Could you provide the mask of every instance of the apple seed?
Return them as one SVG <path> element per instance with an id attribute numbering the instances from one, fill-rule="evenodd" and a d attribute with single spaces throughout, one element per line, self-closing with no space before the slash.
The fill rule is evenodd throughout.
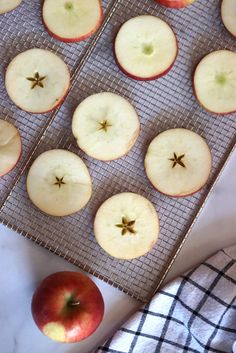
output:
<path id="1" fill-rule="evenodd" d="M 186 155 L 184 154 L 180 156 L 178 158 L 175 152 L 174 153 L 174 158 L 170 158 L 169 160 L 173 162 L 172 168 L 174 168 L 177 164 L 183 167 L 184 168 L 186 167 L 184 163 L 182 161 L 181 162 L 182 158 Z"/>
<path id="2" fill-rule="evenodd" d="M 128 232 L 132 234 L 134 234 L 137 232 L 134 229 L 134 225 L 136 221 L 135 220 L 129 221 L 126 219 L 128 218 L 122 217 L 122 222 L 121 224 L 117 224 L 116 227 L 121 228 L 121 234 L 122 236 L 126 234 Z"/>

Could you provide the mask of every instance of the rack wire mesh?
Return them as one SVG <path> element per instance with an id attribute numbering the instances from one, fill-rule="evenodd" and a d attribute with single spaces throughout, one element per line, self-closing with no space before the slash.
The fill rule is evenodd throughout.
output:
<path id="1" fill-rule="evenodd" d="M 81 44 L 64 44 L 51 39 L 43 29 L 39 18 L 40 6 L 37 1 L 30 1 L 30 8 L 25 4 L 14 14 L 8 14 L 0 19 L 1 47 L 1 82 L 0 103 L 1 115 L 14 122 L 20 129 L 24 144 L 22 160 L 14 172 L 0 180 L 0 198 L 2 202 L 0 218 L 3 223 L 53 252 L 142 301 L 148 300 L 161 282 L 181 245 L 217 176 L 235 143 L 236 115 L 216 116 L 206 112 L 198 104 L 193 96 L 191 84 L 191 75 L 196 64 L 203 56 L 213 50 L 224 48 L 236 50 L 236 41 L 225 31 L 220 18 L 220 2 L 213 0 L 199 0 L 193 5 L 183 10 L 176 11 L 161 7 L 152 0 L 116 0 L 102 2 L 107 11 L 104 24 L 97 36 Z M 212 173 L 208 183 L 202 190 L 193 196 L 179 199 L 167 197 L 156 192 L 149 183 L 144 173 L 143 160 L 148 145 L 152 138 L 162 131 L 174 127 L 183 127 L 188 128 L 202 135 L 207 141 L 212 151 L 213 157 Z M 137 110 L 141 121 L 141 134 L 135 146 L 127 156 L 109 163 L 96 161 L 83 154 L 76 145 L 71 132 L 71 119 L 74 109 L 83 99 L 91 94 L 102 91 L 110 91 L 120 94 L 130 100 Z M 80 213 L 64 218 L 57 218 L 46 216 L 34 207 L 27 196 L 25 182 L 28 166 L 40 153 L 53 148 L 66 148 L 80 155 L 85 161 L 90 170 L 93 179 L 94 191 L 91 201 Z M 159 241 L 151 252 L 141 258 L 130 261 L 123 261 L 111 258 L 100 249 L 94 238 L 92 226 L 94 214 L 101 203 L 110 196 L 123 191 L 130 191 L 139 193 L 153 202 L 160 216 L 161 230 Z M 21 111 L 12 105 L 5 92 L 3 81 L 3 69 L 18 52 L 31 47 L 48 48 L 59 54 L 69 65 L 74 74 L 72 87 L 63 105 L 52 115 L 33 116 Z M 123 75 L 116 66 L 112 52 L 113 39 L 120 25 L 128 19 L 141 14 L 152 14 L 164 19 L 173 27 L 179 41 L 179 54 L 173 69 L 164 77 L 156 81 L 144 82 L 135 81 Z"/>

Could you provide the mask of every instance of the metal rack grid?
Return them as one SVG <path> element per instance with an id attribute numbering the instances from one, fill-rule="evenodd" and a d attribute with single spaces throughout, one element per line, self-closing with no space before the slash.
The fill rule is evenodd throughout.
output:
<path id="1" fill-rule="evenodd" d="M 50 50 L 59 55 L 67 64 L 71 73 L 73 79 L 76 74 L 76 71 L 86 55 L 95 37 L 91 37 L 86 41 L 79 43 L 63 43 L 55 40 L 49 36 L 42 23 L 41 14 L 41 5 L 42 1 L 34 0 L 29 1 L 25 1 L 14 11 L 0 16 L 0 110 L 0 117 L 13 123 L 19 128 L 23 144 L 23 152 L 20 162 L 11 174 L 0 179 L 0 202 L 5 199 L 25 164 L 28 160 L 37 142 L 55 114 L 34 115 L 22 111 L 15 106 L 10 100 L 5 89 L 4 81 L 5 71 L 8 64 L 16 55 L 25 50 L 36 47 Z M 103 0 L 104 15 L 106 15 L 113 0 Z"/>
<path id="2" fill-rule="evenodd" d="M 85 161 L 92 175 L 94 188 L 92 199 L 85 209 L 74 215 L 60 219 L 46 216 L 37 210 L 28 199 L 25 186 L 25 172 L 20 178 L 10 193 L 3 205 L 0 216 L 4 224 L 14 228 L 20 233 L 102 279 L 118 287 L 133 296 L 143 301 L 148 300 L 162 280 L 167 269 L 173 260 L 195 217 L 202 205 L 211 187 L 235 142 L 236 115 L 216 116 L 208 113 L 200 107 L 193 96 L 191 84 L 191 77 L 194 67 L 201 57 L 213 50 L 224 48 L 236 50 L 236 43 L 225 30 L 221 22 L 219 10 L 219 2 L 214 0 L 199 0 L 193 5 L 181 11 L 171 10 L 161 7 L 150 0 L 138 0 L 134 2 L 125 0 L 114 0 L 104 26 L 95 38 L 86 61 L 76 73 L 74 83 L 66 100 L 50 121 L 37 129 L 37 119 L 20 111 L 20 115 L 26 120 L 30 118 L 31 124 L 25 129 L 36 128 L 34 139 L 41 131 L 42 137 L 38 146 L 32 156 L 30 150 L 24 158 L 31 161 L 43 151 L 54 148 L 66 148 L 79 154 Z M 191 129 L 205 137 L 213 153 L 213 165 L 211 177 L 206 187 L 193 196 L 179 199 L 167 197 L 156 192 L 149 183 L 144 173 L 143 160 L 148 144 L 159 132 L 172 127 L 185 127 Z M 130 100 L 137 109 L 141 122 L 141 134 L 135 146 L 127 156 L 116 161 L 108 163 L 98 162 L 84 155 L 77 147 L 71 133 L 71 117 L 75 108 L 88 95 L 102 91 L 110 91 L 120 94 Z M 161 232 L 159 240 L 153 250 L 145 256 L 131 261 L 121 261 L 111 258 L 101 250 L 94 239 L 92 226 L 94 214 L 101 202 L 110 196 L 121 191 L 133 191 L 143 195 L 153 202 L 160 216 Z M 126 20 L 139 14 L 154 14 L 164 19 L 173 27 L 179 42 L 179 54 L 176 62 L 169 74 L 159 80 L 147 82 L 138 82 L 124 76 L 115 64 L 112 52 L 112 42 L 118 28 Z M 25 144 L 31 149 L 31 141 L 26 133 Z M 65 48 L 66 55 L 70 57 L 68 50 L 74 52 L 74 47 Z M 4 180 L 0 185 L 13 186 Z M 24 169 L 14 172 L 19 176 Z M 17 111 L 8 101 L 8 106 Z"/>

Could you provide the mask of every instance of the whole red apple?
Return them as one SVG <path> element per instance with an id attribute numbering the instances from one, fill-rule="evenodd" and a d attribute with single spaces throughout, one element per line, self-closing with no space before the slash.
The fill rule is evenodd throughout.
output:
<path id="1" fill-rule="evenodd" d="M 187 6 L 193 3 L 196 0 L 154 0 L 161 5 L 171 8 L 182 8 Z"/>
<path id="2" fill-rule="evenodd" d="M 66 271 L 55 273 L 45 278 L 36 290 L 33 296 L 31 309 L 33 318 L 37 326 L 45 335 L 54 340 L 64 343 L 68 343 L 79 342 L 92 334 L 98 327 L 102 320 L 104 312 L 104 303 L 103 298 L 98 288 L 92 280 L 83 274 L 75 272 Z"/>

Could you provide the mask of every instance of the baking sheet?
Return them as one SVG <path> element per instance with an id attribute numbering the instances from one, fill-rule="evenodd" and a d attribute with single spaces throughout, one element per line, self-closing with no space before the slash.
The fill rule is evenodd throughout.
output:
<path id="1" fill-rule="evenodd" d="M 2 58 L 1 67 L 1 91 L 0 112 L 11 121 L 15 121 L 22 133 L 24 144 L 24 153 L 20 164 L 10 176 L 0 179 L 0 199 L 3 203 L 0 216 L 3 223 L 53 252 L 142 301 L 148 300 L 161 282 L 167 270 L 204 201 L 212 185 L 235 143 L 236 115 L 218 116 L 206 112 L 198 104 L 193 96 L 191 80 L 194 67 L 203 56 L 213 50 L 225 48 L 236 51 L 236 41 L 227 33 L 220 19 L 220 2 L 213 0 L 197 0 L 195 4 L 183 10 L 171 10 L 160 6 L 151 0 L 117 0 L 112 2 L 103 1 L 104 7 L 111 6 L 106 14 L 104 27 L 97 36 L 82 44 L 62 44 L 50 38 L 44 30 L 38 17 L 39 7 L 38 1 L 31 1 L 26 12 L 26 3 L 16 12 L 0 18 L 0 34 L 4 37 L 0 41 Z M 202 190 L 193 196 L 179 199 L 167 197 L 156 192 L 150 184 L 144 173 L 143 160 L 149 143 L 159 132 L 172 127 L 184 127 L 199 133 L 207 140 L 213 155 L 213 164 L 212 173 L 208 183 Z M 130 100 L 137 110 L 141 121 L 141 134 L 133 149 L 127 156 L 115 161 L 106 163 L 93 160 L 79 150 L 71 132 L 71 117 L 76 106 L 86 97 L 95 92 L 110 91 L 120 94 Z M 17 109 L 10 101 L 6 95 L 3 83 L 3 71 L 6 64 L 20 51 L 34 46 L 51 49 L 63 57 L 73 71 L 80 65 L 76 72 L 71 90 L 65 102 L 55 114 L 43 116 L 30 115 Z M 82 211 L 74 215 L 60 219 L 44 215 L 32 205 L 27 195 L 25 183 L 28 165 L 42 152 L 53 148 L 66 148 L 80 155 L 84 160 L 92 174 L 94 190 L 91 201 Z M 153 202 L 160 216 L 161 234 L 158 242 L 151 252 L 141 258 L 130 261 L 122 261 L 111 258 L 98 246 L 94 238 L 92 226 L 95 213 L 100 204 L 110 196 L 123 191 L 130 191 L 139 193 Z M 122 23 L 129 18 L 143 14 L 152 14 L 164 19 L 173 27 L 179 41 L 179 54 L 173 69 L 165 76 L 159 80 L 147 82 L 139 82 L 128 78 L 121 73 L 115 64 L 112 52 L 112 44 L 115 34 Z M 86 63 L 80 64 L 86 54 Z"/>

